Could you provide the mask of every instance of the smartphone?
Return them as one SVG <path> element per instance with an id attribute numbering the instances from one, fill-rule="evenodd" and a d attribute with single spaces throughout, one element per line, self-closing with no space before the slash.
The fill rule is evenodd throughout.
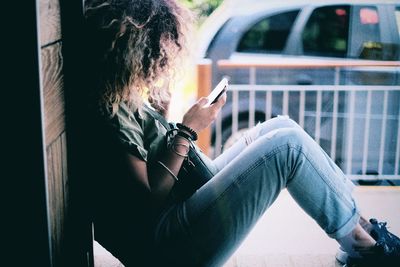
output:
<path id="1" fill-rule="evenodd" d="M 208 98 L 208 103 L 204 106 L 207 107 L 215 103 L 223 93 L 227 90 L 228 86 L 228 80 L 227 78 L 223 78 L 218 84 L 212 91 L 207 98 Z"/>

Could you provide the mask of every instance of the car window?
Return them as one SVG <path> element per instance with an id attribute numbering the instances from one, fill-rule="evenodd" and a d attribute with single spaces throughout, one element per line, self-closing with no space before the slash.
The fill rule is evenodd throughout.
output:
<path id="1" fill-rule="evenodd" d="M 383 49 L 383 45 L 380 38 L 380 20 L 378 12 L 376 7 L 370 6 L 354 6 L 353 14 L 353 22 L 351 31 L 353 43 L 353 47 L 355 47 L 356 57 L 364 59 L 381 59 L 381 54 Z"/>
<path id="2" fill-rule="evenodd" d="M 269 53 L 281 53 L 285 47 L 286 41 L 290 32 L 292 26 L 300 10 L 294 10 L 267 17 L 263 19 L 254 25 L 245 33 L 241 39 L 237 48 L 237 52 Z"/>
<path id="3" fill-rule="evenodd" d="M 341 5 L 339 6 L 329 6 L 317 8 L 313 11 L 306 25 L 302 34 L 303 53 L 306 55 L 336 57 L 347 57 L 349 25 L 349 15 L 350 7 L 347 5 Z"/>

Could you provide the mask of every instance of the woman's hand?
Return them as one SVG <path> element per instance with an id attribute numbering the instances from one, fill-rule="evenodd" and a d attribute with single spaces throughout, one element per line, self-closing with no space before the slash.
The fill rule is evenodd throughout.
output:
<path id="1" fill-rule="evenodd" d="M 204 107 L 207 102 L 207 98 L 205 97 L 200 98 L 197 103 L 192 106 L 185 114 L 181 123 L 191 128 L 197 132 L 199 132 L 204 129 L 208 127 L 216 118 L 222 107 L 226 101 L 226 92 L 218 99 L 218 101 L 208 107 Z"/>

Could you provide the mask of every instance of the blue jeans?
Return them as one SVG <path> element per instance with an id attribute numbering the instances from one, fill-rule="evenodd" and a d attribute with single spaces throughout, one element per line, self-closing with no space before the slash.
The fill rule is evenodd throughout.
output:
<path id="1" fill-rule="evenodd" d="M 285 187 L 295 200 L 320 226 L 331 237 L 337 239 L 349 234 L 359 221 L 360 216 L 352 195 L 353 184 L 305 131 L 293 121 L 285 116 L 279 116 L 256 126 L 251 130 L 234 145 L 213 161 L 219 171 L 212 179 L 186 200 L 169 206 L 162 214 L 155 231 L 155 240 L 157 257 L 162 260 L 164 266 L 221 266 L 231 255 L 240 244 L 258 220 Z"/>

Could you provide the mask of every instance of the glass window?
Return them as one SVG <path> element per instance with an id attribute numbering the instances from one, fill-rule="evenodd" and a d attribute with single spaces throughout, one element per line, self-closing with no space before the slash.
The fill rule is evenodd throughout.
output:
<path id="1" fill-rule="evenodd" d="M 382 59 L 382 52 L 387 48 L 383 48 L 384 44 L 380 43 L 380 29 L 379 25 L 380 21 L 378 13 L 376 7 L 368 6 L 354 6 L 354 21 L 352 26 L 353 46 L 357 54 L 355 55 L 359 58 L 366 59 Z"/>
<path id="2" fill-rule="evenodd" d="M 293 24 L 300 10 L 293 11 L 282 13 L 265 18 L 257 23 L 252 27 L 245 33 L 240 41 L 238 46 L 237 51 L 242 52 L 267 53 L 281 53 L 285 47 L 287 39 Z"/>
<path id="3" fill-rule="evenodd" d="M 303 45 L 303 51 L 305 55 L 325 56 L 332 57 L 347 57 L 349 25 L 349 17 L 350 9 L 348 5 L 344 5 L 342 6 L 330 6 L 318 8 L 314 10 L 306 24 L 302 37 Z"/>

